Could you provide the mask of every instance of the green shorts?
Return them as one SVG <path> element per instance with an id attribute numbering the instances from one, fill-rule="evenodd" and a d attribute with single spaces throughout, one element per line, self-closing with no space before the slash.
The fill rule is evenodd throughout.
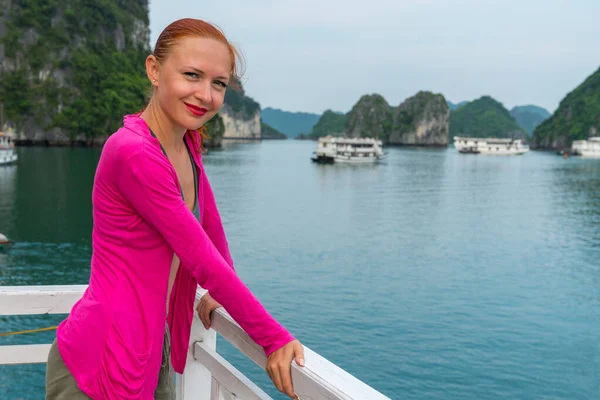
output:
<path id="1" fill-rule="evenodd" d="M 57 346 L 56 338 L 51 347 L 48 357 L 46 375 L 46 400 L 61 400 L 65 399 L 74 400 L 88 400 L 91 398 L 80 390 L 75 380 L 65 365 L 59 352 Z M 158 385 L 155 391 L 155 400 L 175 400 L 175 393 L 170 360 L 170 334 L 167 326 L 165 333 L 162 356 L 162 363 L 159 375 Z"/>

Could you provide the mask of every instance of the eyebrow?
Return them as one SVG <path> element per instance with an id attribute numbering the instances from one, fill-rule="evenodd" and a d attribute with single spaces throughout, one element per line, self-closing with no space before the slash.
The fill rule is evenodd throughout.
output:
<path id="1" fill-rule="evenodd" d="M 205 73 L 205 72 L 197 68 L 193 67 L 189 66 L 191 67 L 185 67 L 191 69 L 198 73 L 202 74 L 203 76 Z M 229 80 L 229 78 L 224 76 L 218 76 L 214 78 L 216 79 L 227 80 Z"/>

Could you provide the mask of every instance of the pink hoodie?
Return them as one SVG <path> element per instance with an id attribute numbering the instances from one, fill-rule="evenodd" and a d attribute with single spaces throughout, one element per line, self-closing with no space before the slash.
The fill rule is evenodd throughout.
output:
<path id="1" fill-rule="evenodd" d="M 97 168 L 92 196 L 94 224 L 90 283 L 81 300 L 76 303 L 67 319 L 57 329 L 57 343 L 61 356 L 83 392 L 94 399 L 153 399 L 160 369 L 165 323 L 165 308 L 169 273 L 173 254 L 177 254 L 181 261 L 169 303 L 168 322 L 172 339 L 171 361 L 176 372 L 182 373 L 185 366 L 197 283 L 206 289 L 265 351 L 268 355 L 294 339 L 264 308 L 235 273 L 216 203 L 196 147 L 186 135 L 189 147 L 194 150 L 194 159 L 200 181 L 198 198 L 202 221 L 199 223 L 182 199 L 176 172 L 162 151 L 158 140 L 152 136 L 146 122 L 136 114 L 124 117 L 124 126 L 107 139 Z"/>

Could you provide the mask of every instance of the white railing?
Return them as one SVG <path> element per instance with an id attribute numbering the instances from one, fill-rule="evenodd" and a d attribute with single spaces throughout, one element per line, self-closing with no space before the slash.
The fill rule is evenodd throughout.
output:
<path id="1" fill-rule="evenodd" d="M 194 316 L 185 372 L 175 377 L 178 400 L 226 400 L 243 399 L 253 400 L 272 399 L 268 395 L 216 352 L 216 332 L 220 334 L 250 359 L 264 369 L 267 362 L 263 351 L 221 307 L 212 314 L 212 330 L 206 331 L 198 318 Z M 292 376 L 295 391 L 302 400 L 330 399 L 335 400 L 383 400 L 388 398 L 321 356 L 305 347 L 305 367 L 301 368 L 292 363 Z M 67 314 L 86 289 L 84 285 L 75 286 L 0 286 L 0 315 L 63 314 Z M 0 346 L 0 364 L 14 364 L 45 363 L 50 344 Z M 204 291 L 199 289 L 196 295 L 198 301 Z"/>

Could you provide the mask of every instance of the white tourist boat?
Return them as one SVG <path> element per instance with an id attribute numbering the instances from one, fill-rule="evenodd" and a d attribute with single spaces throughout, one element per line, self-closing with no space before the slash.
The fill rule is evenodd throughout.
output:
<path id="1" fill-rule="evenodd" d="M 584 157 L 593 157 L 600 158 L 600 137 L 592 137 L 587 140 L 579 140 L 573 141 L 571 151 L 572 155 L 578 155 Z"/>
<path id="2" fill-rule="evenodd" d="M 332 163 L 336 162 L 343 163 L 354 163 L 358 164 L 365 163 L 374 163 L 383 159 L 386 155 L 383 151 L 383 145 L 381 140 L 370 138 L 344 138 L 340 137 L 326 136 L 318 139 L 317 147 L 313 154 L 312 161 L 319 163 Z"/>
<path id="3" fill-rule="evenodd" d="M 14 143 L 11 138 L 7 135 L 0 131 L 0 165 L 9 164 L 17 161 L 17 156 L 14 151 Z"/>
<path id="4" fill-rule="evenodd" d="M 497 155 L 520 155 L 529 151 L 529 146 L 522 143 L 522 140 L 518 139 L 500 138 L 482 138 L 460 137 L 454 137 L 454 145 L 459 153 L 470 154 Z"/>

